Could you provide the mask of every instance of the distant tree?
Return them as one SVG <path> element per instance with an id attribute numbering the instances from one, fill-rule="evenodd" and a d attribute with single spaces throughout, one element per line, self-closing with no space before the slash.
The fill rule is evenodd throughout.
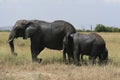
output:
<path id="1" fill-rule="evenodd" d="M 106 32 L 113 32 L 113 27 L 106 27 Z"/>
<path id="2" fill-rule="evenodd" d="M 106 27 L 106 32 L 120 32 L 120 29 L 116 27 Z"/>
<path id="3" fill-rule="evenodd" d="M 120 32 L 120 29 L 115 27 L 113 30 L 115 32 Z"/>
<path id="4" fill-rule="evenodd" d="M 95 30 L 97 32 L 120 32 L 120 28 L 115 27 L 105 26 L 102 24 L 97 24 Z"/>
<path id="5" fill-rule="evenodd" d="M 95 30 L 97 32 L 106 32 L 106 27 L 102 24 L 97 24 Z"/>
<path id="6" fill-rule="evenodd" d="M 92 32 L 94 31 L 88 30 L 85 31 L 88 32 Z"/>

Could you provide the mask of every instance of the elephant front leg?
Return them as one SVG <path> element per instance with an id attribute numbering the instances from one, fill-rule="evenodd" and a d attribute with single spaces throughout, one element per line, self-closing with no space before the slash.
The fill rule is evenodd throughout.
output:
<path id="1" fill-rule="evenodd" d="M 34 46 L 36 45 L 31 45 L 31 53 L 33 63 L 34 62 L 38 62 L 39 63 L 43 60 L 41 58 L 37 58 L 37 57 L 39 54 L 44 48 L 40 47 L 42 48 L 38 47 Z"/>
<path id="2" fill-rule="evenodd" d="M 73 62 L 73 57 L 72 53 L 65 49 L 63 51 L 63 60 L 67 65 L 66 57 L 66 53 L 68 57 L 68 64 L 71 64 L 72 60 Z"/>
<path id="3" fill-rule="evenodd" d="M 74 64 L 77 66 L 81 65 L 79 64 L 80 58 L 79 59 L 80 54 L 79 56 L 79 51 L 77 47 L 74 49 L 73 56 L 74 54 Z"/>
<path id="4" fill-rule="evenodd" d="M 66 49 L 63 49 L 63 60 L 66 64 L 67 63 L 66 60 Z"/>

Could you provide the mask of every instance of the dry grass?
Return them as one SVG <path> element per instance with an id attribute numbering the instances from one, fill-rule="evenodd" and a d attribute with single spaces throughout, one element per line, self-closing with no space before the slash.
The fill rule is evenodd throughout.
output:
<path id="1" fill-rule="evenodd" d="M 62 58 L 62 51 L 57 51 L 46 49 L 39 55 L 43 60 L 41 64 L 34 63 L 33 64 L 31 60 L 30 49 L 30 42 L 29 40 L 25 40 L 19 39 L 15 40 L 15 51 L 19 54 L 17 55 L 19 56 L 15 57 L 10 54 L 10 50 L 7 41 L 6 43 L 8 36 L 9 32 L 0 32 L 0 80 L 119 80 L 120 78 L 120 52 L 119 54 L 120 48 L 120 33 L 99 33 L 105 40 L 107 44 L 107 47 L 109 51 L 109 56 L 110 60 L 109 64 L 101 66 L 97 65 L 93 66 L 89 65 L 83 65 L 79 67 L 77 67 L 71 64 L 72 65 L 67 65 L 63 63 Z"/>

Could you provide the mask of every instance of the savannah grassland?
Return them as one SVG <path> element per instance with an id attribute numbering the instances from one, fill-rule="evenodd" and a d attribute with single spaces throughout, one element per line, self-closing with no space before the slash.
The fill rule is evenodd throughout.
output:
<path id="1" fill-rule="evenodd" d="M 78 67 L 71 64 L 72 65 L 64 64 L 64 62 L 62 60 L 62 51 L 59 51 L 46 49 L 38 56 L 43 59 L 42 63 L 38 64 L 39 63 L 32 63 L 30 51 L 30 43 L 29 39 L 27 40 L 23 40 L 22 38 L 18 39 L 15 40 L 15 51 L 19 54 L 17 55 L 19 56 L 15 57 L 10 54 L 10 49 L 7 42 L 9 32 L 0 32 L 0 80 L 120 80 L 120 33 L 97 33 L 99 34 L 105 39 L 109 53 L 109 61 L 107 65 L 101 65 L 101 66 L 97 64 L 93 66 L 89 64 L 88 65 L 84 65 L 84 63 L 82 66 Z M 87 57 L 84 58 L 87 59 Z M 89 61 L 87 60 L 86 60 L 87 62 Z"/>

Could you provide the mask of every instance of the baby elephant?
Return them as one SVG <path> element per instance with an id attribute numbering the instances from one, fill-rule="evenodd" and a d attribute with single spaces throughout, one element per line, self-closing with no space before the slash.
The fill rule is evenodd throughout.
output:
<path id="1" fill-rule="evenodd" d="M 66 51 L 68 54 L 68 59 L 73 58 L 74 62 L 75 65 L 79 65 L 80 57 L 81 55 L 81 59 L 83 59 L 83 55 L 88 55 L 93 64 L 95 63 L 95 59 L 98 57 L 99 58 L 99 62 L 102 63 L 103 61 L 107 61 L 108 59 L 108 51 L 106 47 L 106 44 L 103 38 L 99 35 L 95 33 L 85 34 L 77 33 L 75 33 L 70 35 L 68 34 L 66 35 L 64 39 L 64 47 L 63 47 Z M 65 54 L 63 51 L 63 59 Z"/>

